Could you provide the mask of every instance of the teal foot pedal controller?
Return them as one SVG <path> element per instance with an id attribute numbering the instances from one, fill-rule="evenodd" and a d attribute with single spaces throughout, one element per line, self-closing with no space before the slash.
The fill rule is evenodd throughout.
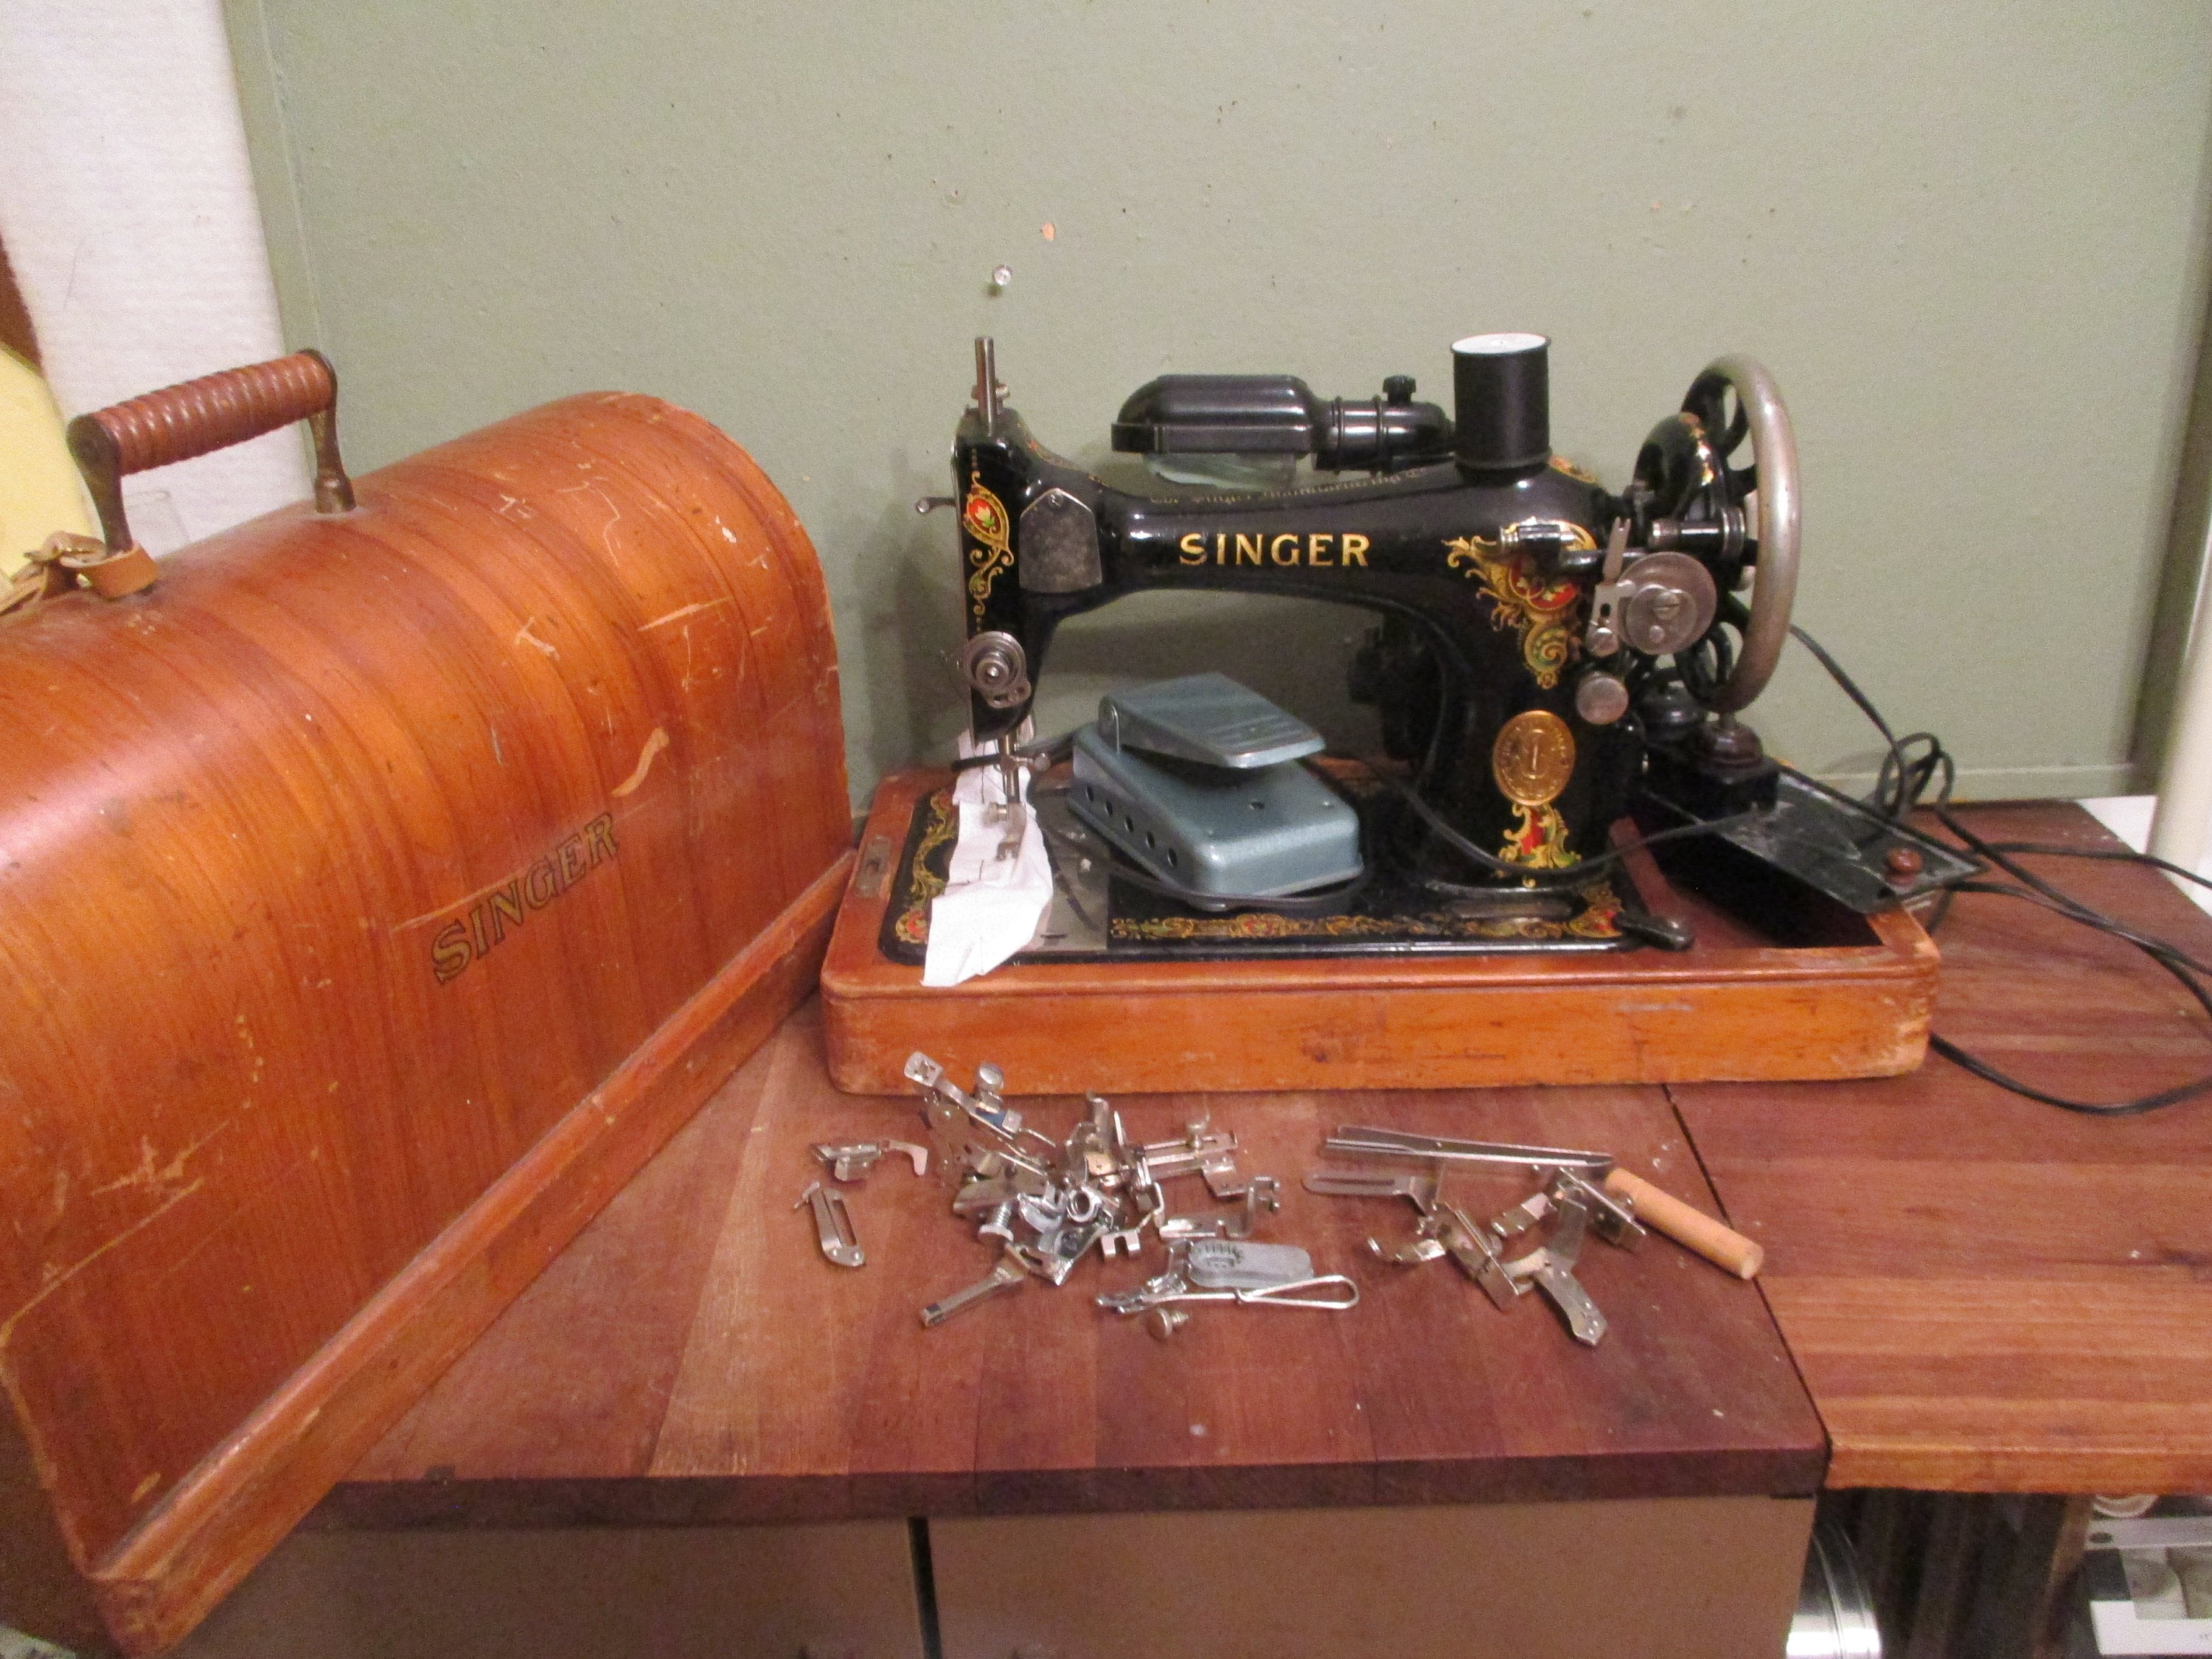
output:
<path id="1" fill-rule="evenodd" d="M 1300 762 L 1325 746 L 1320 733 L 1270 702 L 1220 673 L 1209 672 L 1152 684 L 1102 699 L 1099 720 L 1075 733 L 1070 806 L 1079 817 L 1141 868 L 1164 883 L 1223 901 L 1285 897 L 1350 881 L 1363 872 L 1358 819 L 1353 806 Z"/>

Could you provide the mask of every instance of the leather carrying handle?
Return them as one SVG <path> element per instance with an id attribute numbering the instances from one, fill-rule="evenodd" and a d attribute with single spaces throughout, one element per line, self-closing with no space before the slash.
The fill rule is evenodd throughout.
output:
<path id="1" fill-rule="evenodd" d="M 315 506 L 319 513 L 349 511 L 356 505 L 352 486 L 340 459 L 336 430 L 337 376 L 321 353 L 306 349 L 285 357 L 222 372 L 157 391 L 76 417 L 68 426 L 68 441 L 98 514 L 106 548 L 106 560 L 77 568 L 96 590 L 111 598 L 151 585 L 155 568 L 131 533 L 123 503 L 120 480 L 130 474 L 179 462 L 251 440 L 302 419 L 308 421 L 316 451 Z"/>

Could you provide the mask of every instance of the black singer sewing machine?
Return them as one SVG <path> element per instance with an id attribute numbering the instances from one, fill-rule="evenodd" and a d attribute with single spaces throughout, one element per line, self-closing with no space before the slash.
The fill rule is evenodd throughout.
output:
<path id="1" fill-rule="evenodd" d="M 1377 709 L 1389 761 L 1334 775 L 1359 811 L 1367 872 L 1342 901 L 1220 903 L 1148 880 L 1100 887 L 1104 854 L 1072 860 L 1093 874 L 1088 948 L 1220 948 L 1231 941 L 1271 951 L 1605 947 L 1682 941 L 1646 916 L 1609 851 L 1617 823 L 1717 823 L 1754 885 L 1777 870 L 1863 910 L 1908 896 L 1937 871 L 1900 877 L 1894 846 L 1928 847 L 1769 760 L 1740 714 L 1765 688 L 1787 641 L 1799 550 L 1799 487 L 1790 422 L 1771 377 L 1747 357 L 1721 357 L 1694 379 L 1680 410 L 1654 426 L 1619 495 L 1551 452 L 1546 338 L 1507 332 L 1455 343 L 1452 410 L 1415 399 L 1413 379 L 1392 376 L 1375 398 L 1321 398 L 1291 376 L 1164 375 L 1129 397 L 1111 428 L 1115 450 L 1141 456 L 1163 483 L 1156 493 L 1119 489 L 1040 446 L 1005 399 L 990 340 L 977 341 L 977 385 L 952 447 L 967 623 L 963 662 L 975 744 L 1011 753 L 1024 737 L 1037 679 L 1060 623 L 1136 590 L 1181 588 L 1295 595 L 1364 608 L 1379 619 L 1351 663 L 1352 695 Z M 916 903 L 931 884 L 921 862 L 945 835 L 918 823 L 908 850 Z M 913 904 L 886 923 L 887 948 L 921 925 Z M 1330 479 L 1287 488 L 1300 462 Z"/>

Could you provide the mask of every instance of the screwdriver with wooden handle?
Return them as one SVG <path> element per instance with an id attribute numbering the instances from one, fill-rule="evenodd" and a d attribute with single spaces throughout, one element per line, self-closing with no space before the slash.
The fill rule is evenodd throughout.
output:
<path id="1" fill-rule="evenodd" d="M 1745 1280 L 1755 1277 L 1763 1263 L 1763 1246 L 1635 1175 L 1617 1167 L 1606 1175 L 1601 1186 L 1606 1192 L 1631 1204 L 1637 1219 Z"/>
<path id="2" fill-rule="evenodd" d="M 1459 1139 L 1370 1127 L 1341 1125 L 1324 1144 L 1324 1151 L 1345 1156 L 1431 1163 L 1437 1161 L 1573 1168 L 1601 1179 L 1604 1191 L 1632 1205 L 1638 1219 L 1744 1280 L 1754 1278 L 1764 1261 L 1761 1245 L 1640 1177 L 1617 1167 L 1610 1153 L 1564 1148 Z"/>

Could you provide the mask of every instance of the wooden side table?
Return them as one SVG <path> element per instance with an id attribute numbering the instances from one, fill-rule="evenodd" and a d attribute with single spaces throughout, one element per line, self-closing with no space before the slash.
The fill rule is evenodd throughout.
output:
<path id="1" fill-rule="evenodd" d="M 1776 1652 L 1787 1624 L 1826 1449 L 1820 1427 L 1758 1291 L 1656 1237 L 1633 1255 L 1592 1244 L 1583 1276 L 1613 1323 L 1600 1348 L 1581 1348 L 1535 1297 L 1503 1315 L 1447 1263 L 1396 1269 L 1367 1255 L 1368 1235 L 1411 1231 L 1404 1202 L 1317 1198 L 1297 1187 L 1328 1127 L 1347 1115 L 1439 1132 L 1608 1147 L 1698 1205 L 1715 1204 L 1663 1095 L 1655 1088 L 1131 1097 L 1117 1101 L 1135 1135 L 1158 1139 L 1205 1111 L 1240 1135 L 1243 1169 L 1285 1176 L 1284 1209 L 1264 1230 L 1359 1279 L 1364 1300 L 1348 1314 L 1203 1308 L 1171 1342 L 1091 1305 L 1096 1291 L 1158 1272 L 1158 1262 L 1085 1264 L 1062 1290 L 1033 1285 L 927 1331 L 917 1309 L 981 1275 L 991 1261 L 939 1184 L 889 1160 L 847 1194 L 868 1264 L 856 1272 L 828 1266 L 794 1198 L 817 1172 L 807 1143 L 918 1128 L 911 1106 L 830 1088 L 813 1010 L 802 1010 L 325 1504 L 318 1525 L 374 1528 L 926 1522 L 930 1583 L 948 1652 L 1280 1652 L 1331 1621 L 1376 1646 L 1431 1639 L 1441 1620 L 1468 1652 Z M 1510 1202 L 1516 1183 L 1470 1176 L 1469 1201 Z M 1075 1102 L 1022 1102 L 1047 1129 L 1063 1129 Z M 1171 1205 L 1209 1207 L 1195 1180 L 1170 1186 Z"/>
<path id="2" fill-rule="evenodd" d="M 2089 1492 L 2212 1492 L 2212 1099 L 2118 1121 L 2082 1118 L 2010 1094 L 1933 1056 L 1917 1074 L 1875 1083 L 1675 1086 L 1669 1091 L 1733 1222 L 1767 1246 L 1762 1285 L 1832 1441 L 1828 1486 L 1948 1495 L 1858 1501 L 1861 1530 L 1891 1630 L 1914 1629 L 1912 1652 L 2027 1651 L 2079 1552 Z M 1945 958 L 1934 1029 L 2026 1081 L 2078 1099 L 2126 1099 L 2212 1070 L 2206 1019 L 2180 986 L 2134 949 L 2016 901 L 1966 895 L 1936 936 Z M 2031 860 L 2069 892 L 2203 957 L 2212 957 L 2212 921 L 2155 872 L 2087 860 Z M 2111 849 L 2118 844 L 2077 806 L 2033 803 L 1969 808 L 1964 817 L 1984 837 Z M 2039 1494 L 2000 1504 L 1960 1494 Z M 1980 1612 L 1966 1591 L 1988 1586 Z"/>

